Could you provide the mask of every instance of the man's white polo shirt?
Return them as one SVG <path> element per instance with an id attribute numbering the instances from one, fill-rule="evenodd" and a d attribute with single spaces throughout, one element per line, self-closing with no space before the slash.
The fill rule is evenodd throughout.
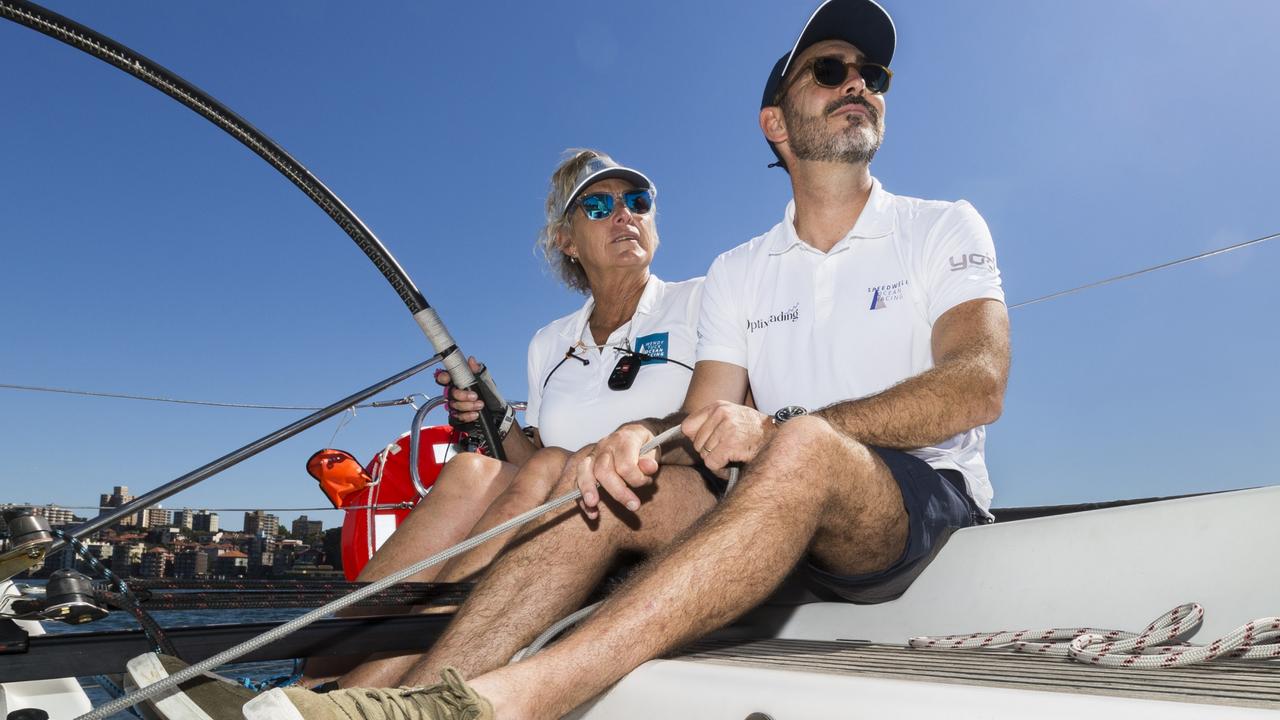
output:
<path id="1" fill-rule="evenodd" d="M 850 233 L 825 254 L 799 240 L 794 228 L 794 201 L 788 204 L 783 221 L 767 233 L 719 256 L 707 274 L 699 328 L 698 360 L 715 360 L 746 367 L 757 407 L 766 414 L 791 404 L 813 409 L 874 394 L 933 367 L 931 333 L 933 325 L 949 308 L 980 297 L 1004 301 L 992 240 L 985 222 L 969 203 L 923 200 L 891 195 L 874 179 L 868 203 Z M 936 446 L 910 451 L 936 469 L 954 468 L 964 475 L 971 497 L 984 509 L 990 506 L 992 491 L 983 457 L 985 428 L 980 426 Z"/>
<path id="2" fill-rule="evenodd" d="M 530 344 L 528 358 L 529 399 L 525 417 L 526 424 L 538 428 L 544 446 L 555 446 L 574 451 L 603 437 L 627 421 L 650 417 L 662 417 L 680 409 L 692 374 L 691 370 L 673 362 L 645 359 L 629 390 L 611 390 L 606 383 L 621 354 L 615 348 L 630 348 L 650 356 L 670 358 L 692 367 L 695 361 L 698 319 L 703 277 L 669 284 L 651 274 L 632 320 L 612 333 L 604 347 L 596 349 L 587 324 L 595 302 L 590 297 L 579 311 L 554 321 L 537 332 Z M 576 357 L 566 358 L 566 351 L 573 349 Z"/>

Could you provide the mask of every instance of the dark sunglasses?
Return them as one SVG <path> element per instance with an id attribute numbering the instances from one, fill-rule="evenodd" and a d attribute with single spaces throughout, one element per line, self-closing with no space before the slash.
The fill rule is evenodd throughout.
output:
<path id="1" fill-rule="evenodd" d="M 655 361 L 679 365 L 692 372 L 693 368 L 682 362 L 663 356 L 655 356 L 629 349 L 616 348 L 621 354 L 608 379 L 607 385 L 610 389 L 620 391 L 629 389 L 633 384 L 644 361 Z"/>
<path id="2" fill-rule="evenodd" d="M 581 207 L 588 218 L 594 220 L 602 220 L 611 216 L 615 209 L 615 195 L 604 192 L 586 194 L 577 200 L 577 204 Z M 654 202 L 654 196 L 652 191 L 648 189 L 636 189 L 625 192 L 618 196 L 629 211 L 638 215 L 643 215 L 648 213 L 652 210 Z"/>
<path id="3" fill-rule="evenodd" d="M 815 81 L 819 86 L 830 88 L 838 87 L 847 81 L 850 68 L 858 73 L 863 80 L 867 91 L 873 94 L 885 94 L 889 89 L 893 72 L 886 67 L 875 63 L 856 63 L 846 62 L 841 56 L 823 56 L 812 59 L 778 95 L 779 102 L 806 69 L 811 71 Z"/>

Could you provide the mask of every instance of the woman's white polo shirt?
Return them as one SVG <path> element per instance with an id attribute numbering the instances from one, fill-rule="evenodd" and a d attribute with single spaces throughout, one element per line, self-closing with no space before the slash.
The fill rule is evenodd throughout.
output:
<path id="1" fill-rule="evenodd" d="M 644 361 L 629 390 L 611 390 L 606 382 L 621 355 L 615 348 L 629 348 L 657 358 L 670 358 L 690 367 L 695 363 L 699 306 L 704 278 L 668 283 L 651 274 L 632 320 L 612 333 L 604 347 L 582 349 L 593 344 L 587 323 L 595 303 L 590 297 L 579 311 L 554 321 L 537 332 L 530 343 L 528 358 L 529 397 L 524 424 L 538 428 L 544 446 L 555 446 L 574 451 L 603 437 L 627 421 L 649 417 L 662 417 L 678 410 L 683 402 L 692 372 L 679 364 L 655 359 Z M 572 348 L 577 358 L 566 358 L 566 352 Z"/>

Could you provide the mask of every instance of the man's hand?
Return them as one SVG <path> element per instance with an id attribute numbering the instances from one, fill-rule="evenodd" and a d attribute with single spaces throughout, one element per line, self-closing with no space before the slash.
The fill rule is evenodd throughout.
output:
<path id="1" fill-rule="evenodd" d="M 448 401 L 446 406 L 451 416 L 461 423 L 470 423 L 478 420 L 480 411 L 484 409 L 484 403 L 475 392 L 454 387 L 447 371 L 439 369 L 435 374 L 434 378 L 437 383 L 445 388 L 444 392 Z M 472 373 L 478 374 L 483 367 L 473 356 L 467 359 Z"/>
<path id="2" fill-rule="evenodd" d="M 692 442 L 708 469 L 718 472 L 733 462 L 752 462 L 776 428 L 771 417 L 745 405 L 724 401 L 716 401 L 689 415 L 682 423 L 682 431 Z"/>
<path id="3" fill-rule="evenodd" d="M 604 492 L 633 511 L 639 508 L 640 500 L 631 489 L 649 484 L 658 470 L 657 449 L 651 451 L 642 457 L 639 452 L 641 447 L 655 436 L 646 426 L 639 424 L 626 424 L 592 446 L 588 446 L 573 455 L 566 464 L 562 477 L 572 479 L 583 493 L 579 505 L 587 517 L 593 520 L 599 516 L 600 491 Z"/>

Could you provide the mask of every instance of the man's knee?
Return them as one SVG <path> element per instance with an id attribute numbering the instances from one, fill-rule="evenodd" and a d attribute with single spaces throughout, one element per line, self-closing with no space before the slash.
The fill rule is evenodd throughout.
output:
<path id="1" fill-rule="evenodd" d="M 824 419 L 814 416 L 798 416 L 782 424 L 752 465 L 761 468 L 761 472 L 751 473 L 753 482 L 774 483 L 789 492 L 824 495 L 838 486 L 845 486 L 874 472 L 876 464 L 874 453 L 869 447 L 840 432 Z"/>
<path id="2" fill-rule="evenodd" d="M 541 478 L 549 477 L 553 480 L 559 477 L 564 465 L 570 454 L 561 448 L 550 447 L 537 450 L 529 459 L 521 469 L 521 475 Z"/>
<path id="3" fill-rule="evenodd" d="M 570 455 L 567 451 L 557 448 L 544 448 L 535 452 L 520 470 L 509 491 L 541 503 L 556 489 L 566 461 Z"/>

